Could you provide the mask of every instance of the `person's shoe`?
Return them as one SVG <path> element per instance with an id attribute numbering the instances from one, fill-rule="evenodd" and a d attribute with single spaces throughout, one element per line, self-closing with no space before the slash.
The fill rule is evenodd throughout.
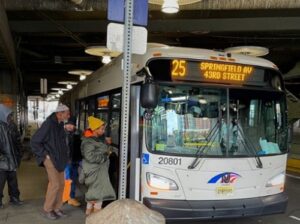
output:
<path id="1" fill-rule="evenodd" d="M 14 197 L 13 196 L 10 200 L 10 203 L 13 205 L 19 206 L 24 204 L 24 202 L 18 198 Z"/>
<path id="2" fill-rule="evenodd" d="M 57 220 L 58 218 L 58 217 L 54 211 L 47 212 L 43 210 L 42 209 L 41 214 L 42 216 L 50 220 Z"/>
<path id="3" fill-rule="evenodd" d="M 55 213 L 57 217 L 61 218 L 65 218 L 69 216 L 61 210 L 55 210 L 54 213 Z"/>
<path id="4" fill-rule="evenodd" d="M 72 206 L 79 207 L 81 205 L 80 202 L 73 198 L 71 198 L 68 200 L 68 204 Z"/>

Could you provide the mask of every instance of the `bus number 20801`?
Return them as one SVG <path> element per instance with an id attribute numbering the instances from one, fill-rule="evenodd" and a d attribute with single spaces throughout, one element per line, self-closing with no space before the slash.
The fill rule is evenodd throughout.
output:
<path id="1" fill-rule="evenodd" d="M 164 157 L 163 157 L 160 157 L 158 158 L 159 160 L 158 164 L 169 165 L 181 165 L 181 158 Z"/>

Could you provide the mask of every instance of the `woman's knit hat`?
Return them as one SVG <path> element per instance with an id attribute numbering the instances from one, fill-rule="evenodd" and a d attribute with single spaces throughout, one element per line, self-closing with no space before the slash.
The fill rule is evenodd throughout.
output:
<path id="1" fill-rule="evenodd" d="M 96 118 L 92 116 L 89 116 L 88 118 L 89 128 L 93 131 L 101 127 L 101 126 L 105 124 L 105 122 L 103 120 Z"/>

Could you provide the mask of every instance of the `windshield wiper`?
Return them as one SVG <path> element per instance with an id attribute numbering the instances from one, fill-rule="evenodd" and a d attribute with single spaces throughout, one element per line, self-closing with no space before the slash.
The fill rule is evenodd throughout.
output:
<path id="1" fill-rule="evenodd" d="M 215 133 L 217 132 L 218 128 L 219 120 L 215 125 L 210 131 L 205 139 L 206 139 L 206 144 L 202 146 L 201 145 L 195 154 L 196 158 L 193 161 L 188 167 L 188 169 L 194 169 L 199 163 L 199 159 L 203 154 L 204 151 L 207 147 L 209 145 L 214 141 L 217 135 Z"/>
<path id="2" fill-rule="evenodd" d="M 188 167 L 188 169 L 193 169 L 199 164 L 199 160 L 203 154 L 204 150 L 213 142 L 217 136 L 216 133 L 218 129 L 217 128 L 217 127 L 219 123 L 218 121 L 215 126 L 211 130 L 206 138 L 207 142 L 204 146 L 201 146 L 198 150 L 195 155 L 196 157 L 193 161 Z M 257 163 L 257 168 L 263 168 L 263 164 L 259 156 L 256 151 L 254 146 L 247 136 L 246 136 L 242 130 L 239 125 L 237 125 L 238 129 L 238 131 L 243 139 L 243 141 L 242 142 L 245 148 L 248 153 L 248 155 L 254 155 L 254 157 Z"/>
<path id="3" fill-rule="evenodd" d="M 244 141 L 242 141 L 243 144 L 249 155 L 251 155 L 251 153 L 249 153 L 249 150 L 252 151 L 252 152 L 257 163 L 257 168 L 263 168 L 263 164 L 261 160 L 259 155 L 258 155 L 254 145 L 252 143 L 246 135 L 245 135 L 243 131 L 240 127 L 238 123 L 237 122 L 237 126 L 238 130 L 242 136 L 242 137 Z"/>

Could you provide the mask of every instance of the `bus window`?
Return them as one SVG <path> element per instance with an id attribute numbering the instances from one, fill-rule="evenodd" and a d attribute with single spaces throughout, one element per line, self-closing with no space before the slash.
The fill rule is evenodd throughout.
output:
<path id="1" fill-rule="evenodd" d="M 109 111 L 109 96 L 107 95 L 105 96 L 103 96 L 97 97 L 97 109 L 95 113 L 95 117 L 101 119 L 107 123 L 108 123 L 109 115 L 108 117 Z"/>
<path id="2" fill-rule="evenodd" d="M 257 101 L 253 100 L 252 99 L 250 104 L 249 111 L 249 126 L 254 127 L 255 119 L 257 105 Z"/>
<path id="3" fill-rule="evenodd" d="M 98 111 L 95 115 L 95 117 L 100 119 L 104 121 L 106 123 L 108 123 L 108 112 L 104 111 L 106 112 L 102 111 L 98 112 L 100 111 Z"/>
<path id="4" fill-rule="evenodd" d="M 98 110 L 107 109 L 109 108 L 109 96 L 100 96 L 102 97 L 98 97 L 97 100 L 97 108 Z"/>
<path id="5" fill-rule="evenodd" d="M 119 136 L 120 120 L 120 112 L 114 112 L 113 111 L 112 116 L 110 123 L 110 135 L 112 139 L 112 143 L 116 145 L 119 145 Z"/>
<path id="6" fill-rule="evenodd" d="M 88 111 L 87 109 L 88 116 L 94 116 L 94 114 L 96 107 L 95 109 L 96 105 L 95 98 L 92 98 L 88 100 Z"/>
<path id="7" fill-rule="evenodd" d="M 283 123 L 282 120 L 282 113 L 281 115 L 282 111 L 281 106 L 279 102 L 277 102 L 276 105 L 276 120 L 277 122 L 276 127 L 277 129 L 281 129 L 282 123 Z"/>
<path id="8" fill-rule="evenodd" d="M 230 92 L 230 103 L 237 105 L 236 109 L 231 112 L 230 115 L 231 120 L 234 121 L 230 136 L 231 153 L 234 155 L 249 155 L 250 152 L 255 152 L 260 155 L 269 154 L 278 154 L 286 151 L 287 150 L 285 142 L 287 131 L 282 121 L 284 114 L 283 115 L 284 108 L 283 106 L 284 98 L 281 93 L 256 91 L 250 93 L 249 90 L 231 89 Z M 236 128 L 236 147 L 233 147 L 233 128 Z"/>
<path id="9" fill-rule="evenodd" d="M 75 108 L 74 115 L 76 118 L 76 127 L 79 131 L 80 129 L 80 102 L 81 101 L 77 100 L 75 102 Z"/>
<path id="10" fill-rule="evenodd" d="M 147 125 L 147 137 L 148 148 L 158 152 L 163 151 L 164 153 L 192 155 L 196 153 L 201 147 L 205 146 L 205 153 L 208 155 L 222 155 L 226 149 L 224 147 L 221 143 L 221 121 L 222 119 L 226 121 L 226 116 L 222 117 L 222 113 L 218 106 L 224 104 L 226 101 L 226 90 L 217 89 L 187 87 L 185 86 L 178 86 L 174 87 L 161 87 L 159 104 L 155 109 L 151 123 Z"/>
<path id="11" fill-rule="evenodd" d="M 80 115 L 79 128 L 80 130 L 84 130 L 86 127 L 87 122 L 86 121 L 86 110 L 87 104 L 86 106 L 85 101 L 81 101 L 80 104 Z"/>
<path id="12" fill-rule="evenodd" d="M 229 89 L 229 98 L 227 101 L 227 96 L 226 89 L 200 88 L 183 86 L 169 87 L 161 86 L 160 91 L 159 104 L 155 109 L 151 120 L 146 122 L 146 139 L 148 149 L 158 153 L 162 152 L 168 154 L 193 155 L 200 150 L 203 155 L 214 156 L 248 156 L 283 153 L 287 150 L 285 144 L 286 129 L 283 124 L 284 98 L 281 93 L 271 92 L 254 91 L 241 89 Z"/>
<path id="13" fill-rule="evenodd" d="M 119 93 L 115 94 L 112 96 L 112 108 L 115 109 L 120 109 L 121 107 L 120 108 L 121 104 L 121 94 Z"/>

